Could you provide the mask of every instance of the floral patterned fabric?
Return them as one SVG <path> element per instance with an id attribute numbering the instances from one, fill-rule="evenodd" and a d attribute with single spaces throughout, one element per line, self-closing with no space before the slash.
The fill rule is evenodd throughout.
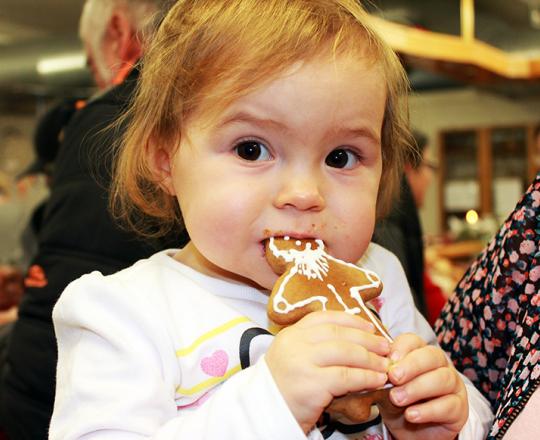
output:
<path id="1" fill-rule="evenodd" d="M 453 295 L 443 309 L 435 327 L 440 345 L 451 357 L 457 369 L 468 377 L 490 402 L 495 415 L 495 420 L 488 439 L 501 438 L 539 383 L 540 368 L 540 172 L 521 200 L 496 235 L 473 263 L 458 285 Z"/>

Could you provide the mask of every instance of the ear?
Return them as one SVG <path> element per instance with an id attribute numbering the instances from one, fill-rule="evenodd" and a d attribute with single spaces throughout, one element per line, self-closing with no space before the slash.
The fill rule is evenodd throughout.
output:
<path id="1" fill-rule="evenodd" d="M 121 8 L 117 8 L 112 14 L 108 22 L 106 38 L 110 39 L 111 42 L 114 42 L 114 49 L 116 58 L 121 66 L 121 67 L 127 64 L 133 65 L 140 57 L 142 53 L 142 48 L 141 43 L 137 37 L 136 31 L 133 26 L 125 10 Z"/>
<path id="2" fill-rule="evenodd" d="M 162 189 L 167 193 L 173 197 L 176 193 L 173 182 L 173 176 L 172 169 L 173 167 L 172 162 L 174 155 L 170 150 L 154 145 L 156 146 L 149 146 L 153 169 L 156 177 Z"/>

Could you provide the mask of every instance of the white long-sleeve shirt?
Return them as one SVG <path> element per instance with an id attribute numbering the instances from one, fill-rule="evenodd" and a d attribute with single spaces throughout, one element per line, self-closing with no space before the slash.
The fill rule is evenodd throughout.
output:
<path id="1" fill-rule="evenodd" d="M 97 272 L 86 275 L 70 284 L 57 303 L 53 315 L 58 343 L 57 391 L 50 431 L 50 439 L 135 439 L 139 438 L 178 439 L 263 440 L 267 439 L 302 440 L 306 438 L 284 401 L 265 363 L 264 354 L 272 341 L 266 312 L 267 294 L 251 287 L 205 276 L 171 258 L 175 251 L 164 251 L 106 278 Z M 435 337 L 429 326 L 416 310 L 401 266 L 393 255 L 377 245 L 371 245 L 361 262 L 362 266 L 375 271 L 383 279 L 384 289 L 380 299 L 380 317 L 393 336 L 406 332 L 414 332 L 433 344 Z M 471 385 L 467 383 L 470 411 L 469 421 L 460 435 L 464 440 L 485 438 L 491 420 L 489 405 Z M 322 432 L 315 428 L 309 435 L 308 439 L 389 438 L 375 408 L 369 423 L 356 427 L 353 434 L 344 434 L 330 427 Z"/>

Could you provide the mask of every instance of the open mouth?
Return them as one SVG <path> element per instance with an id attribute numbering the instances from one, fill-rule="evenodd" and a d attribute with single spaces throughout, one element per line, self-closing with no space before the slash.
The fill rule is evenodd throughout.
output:
<path id="1" fill-rule="evenodd" d="M 312 234 L 298 233 L 299 232 L 284 233 L 280 232 L 272 234 L 268 231 L 264 231 L 269 233 L 267 234 L 265 232 L 265 237 L 260 241 L 261 251 L 264 256 L 266 252 L 266 248 L 270 239 L 272 238 L 277 239 L 282 239 L 294 241 L 294 240 L 309 241 L 315 241 L 320 239 Z"/>
<path id="2" fill-rule="evenodd" d="M 281 231 L 281 230 L 273 232 L 269 230 L 265 230 L 263 233 L 263 243 L 271 238 L 280 239 L 285 238 L 283 239 L 300 240 L 315 240 L 319 238 L 312 233 L 314 232 Z"/>

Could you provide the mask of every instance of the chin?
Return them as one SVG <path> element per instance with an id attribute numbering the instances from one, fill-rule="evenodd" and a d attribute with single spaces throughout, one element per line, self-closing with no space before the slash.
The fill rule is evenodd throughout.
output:
<path id="1" fill-rule="evenodd" d="M 262 271 L 258 270 L 254 273 L 253 271 L 249 272 L 241 271 L 236 268 L 228 267 L 219 274 L 221 278 L 246 285 L 261 290 L 271 290 L 279 277 L 270 270 L 269 273 L 262 273 Z"/>
<path id="2" fill-rule="evenodd" d="M 272 272 L 270 275 L 264 274 L 265 275 L 259 274 L 258 276 L 250 277 L 249 279 L 254 286 L 260 289 L 271 291 L 274 285 L 278 278 L 278 276 Z"/>

